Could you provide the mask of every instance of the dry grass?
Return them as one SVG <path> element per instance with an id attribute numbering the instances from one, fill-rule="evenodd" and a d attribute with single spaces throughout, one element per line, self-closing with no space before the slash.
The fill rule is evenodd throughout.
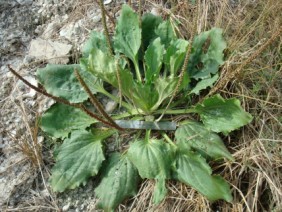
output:
<path id="1" fill-rule="evenodd" d="M 225 138 L 226 144 L 235 158 L 235 162 L 229 162 L 212 164 L 216 174 L 221 174 L 231 185 L 234 199 L 232 203 L 221 201 L 210 203 L 201 195 L 194 190 L 180 183 L 168 182 L 169 194 L 165 200 L 158 206 L 152 205 L 152 194 L 154 182 L 146 181 L 142 184 L 138 195 L 127 204 L 119 206 L 119 211 L 170 211 L 221 211 L 232 212 L 246 211 L 250 212 L 263 211 L 282 211 L 282 116 L 281 95 L 282 87 L 281 78 L 282 74 L 281 57 L 282 40 L 281 36 L 282 16 L 282 5 L 280 0 L 232 1 L 237 3 L 232 5 L 229 0 L 216 1 L 210 0 L 202 0 L 196 5 L 185 3 L 188 1 L 180 1 L 172 0 L 162 4 L 163 1 L 151 0 L 146 2 L 143 7 L 156 7 L 164 17 L 170 17 L 181 22 L 177 29 L 181 36 L 189 39 L 193 28 L 193 20 L 197 19 L 197 33 L 207 30 L 214 26 L 223 28 L 228 47 L 226 54 L 227 60 L 221 71 L 221 77 L 214 91 L 228 97 L 236 97 L 240 99 L 244 108 L 252 114 L 254 119 L 251 124 Z M 88 0 L 83 6 L 79 4 L 70 17 L 75 20 L 87 13 L 88 4 L 93 6 L 93 1 Z M 31 152 L 35 149 L 27 149 L 23 142 L 22 152 Z M 168 9 L 167 4 L 171 4 L 172 8 Z M 272 43 L 267 43 L 272 36 Z M 259 51 L 265 43 L 263 51 Z"/>
<path id="2" fill-rule="evenodd" d="M 197 16 L 197 33 L 215 27 L 223 28 L 228 47 L 226 54 L 227 60 L 221 71 L 221 77 L 213 92 L 220 93 L 228 98 L 235 97 L 240 99 L 245 109 L 254 116 L 253 122 L 244 128 L 232 134 L 225 139 L 226 143 L 236 160 L 232 163 L 214 164 L 215 173 L 221 174 L 231 185 L 234 199 L 232 204 L 221 201 L 210 203 L 192 189 L 179 183 L 169 182 L 170 195 L 157 207 L 152 205 L 151 196 L 153 189 L 153 183 L 149 181 L 144 182 L 141 191 L 133 202 L 131 208 L 136 211 L 241 211 L 282 211 L 282 126 L 281 122 L 282 118 L 281 94 L 282 88 L 281 78 L 282 74 L 281 57 L 281 48 L 282 40 L 281 36 L 282 16 L 281 11 L 282 5 L 280 0 L 238 1 L 242 3 L 232 5 L 226 0 L 220 1 L 204 0 L 199 2 L 197 6 L 189 4 L 184 1 L 167 1 L 173 5 L 171 10 L 164 8 L 159 1 L 149 1 L 154 7 L 158 7 L 164 16 L 170 15 L 171 19 L 179 19 L 182 23 L 178 28 L 181 35 L 187 38 L 192 34 L 193 17 Z"/>

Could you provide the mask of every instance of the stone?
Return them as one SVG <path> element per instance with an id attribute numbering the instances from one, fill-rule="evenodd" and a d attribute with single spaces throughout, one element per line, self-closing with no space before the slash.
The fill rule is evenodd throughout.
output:
<path id="1" fill-rule="evenodd" d="M 69 61 L 69 54 L 72 48 L 72 45 L 67 44 L 63 43 L 57 41 L 45 40 L 41 38 L 38 38 L 31 41 L 29 52 L 28 56 L 34 57 L 39 60 L 45 60 L 49 63 L 56 64 L 67 64 Z"/>
<path id="2" fill-rule="evenodd" d="M 70 207 L 71 204 L 69 202 L 68 204 L 63 206 L 62 211 L 68 211 Z"/>
<path id="3" fill-rule="evenodd" d="M 59 24 L 57 23 L 49 23 L 47 26 L 47 27 L 44 31 L 42 35 L 42 36 L 44 39 L 48 39 L 50 38 L 57 33 L 57 31 L 59 28 Z"/>
<path id="4" fill-rule="evenodd" d="M 66 25 L 61 29 L 59 35 L 60 33 L 60 36 L 65 38 L 70 41 L 71 41 L 74 35 L 74 29 L 75 23 L 71 23 L 67 25 Z"/>
<path id="5" fill-rule="evenodd" d="M 104 0 L 104 5 L 110 4 L 112 1 L 113 0 Z"/>

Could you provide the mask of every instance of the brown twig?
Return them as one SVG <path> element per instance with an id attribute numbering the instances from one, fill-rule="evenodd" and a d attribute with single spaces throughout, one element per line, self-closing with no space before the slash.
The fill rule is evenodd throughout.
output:
<path id="1" fill-rule="evenodd" d="M 100 117 L 87 109 L 83 104 L 79 103 L 72 103 L 62 98 L 54 96 L 39 88 L 33 85 L 26 80 L 14 70 L 11 66 L 12 65 L 8 65 L 9 70 L 25 84 L 36 91 L 56 101 L 57 102 L 70 106 L 77 108 L 81 110 L 87 114 L 91 117 L 101 122 L 106 125 L 118 129 L 110 123 L 104 120 Z M 118 130 L 120 130 L 119 128 Z"/>
<path id="2" fill-rule="evenodd" d="M 179 91 L 181 85 L 184 77 L 184 75 L 187 70 L 189 60 L 193 42 L 195 33 L 196 33 L 197 26 L 196 22 L 197 18 L 195 18 L 191 36 L 190 40 L 190 44 L 187 50 L 186 55 L 184 61 L 184 65 L 183 63 L 182 69 L 179 76 L 179 80 L 178 81 L 175 89 L 165 109 L 161 115 L 156 121 L 160 121 L 171 104 L 175 97 Z M 198 15 L 198 11 L 197 9 L 197 13 Z"/>
<path id="3" fill-rule="evenodd" d="M 107 27 L 106 18 L 106 11 L 104 5 L 103 0 L 98 0 L 99 5 L 101 10 L 102 18 L 102 22 L 105 33 L 104 33 L 106 37 L 108 48 L 111 55 L 113 55 L 113 52 L 110 39 L 109 32 Z"/>
<path id="4" fill-rule="evenodd" d="M 268 40 L 256 51 L 248 58 L 234 71 L 224 78 L 224 80 L 218 82 L 218 84 L 214 87 L 211 90 L 208 95 L 208 96 L 212 95 L 219 90 L 225 87 L 228 82 L 236 77 L 236 75 L 238 75 L 244 67 L 252 61 L 268 47 L 282 32 L 282 27 L 280 27 L 278 31 L 272 35 L 270 39 Z"/>
<path id="5" fill-rule="evenodd" d="M 100 103 L 92 93 L 91 91 L 77 70 L 75 70 L 75 75 L 78 80 L 88 95 L 90 99 L 90 100 L 93 105 L 102 115 L 105 119 L 109 122 L 117 129 L 121 131 L 124 129 L 122 128 L 120 128 L 115 122 L 107 113 L 103 108 L 103 107 Z"/>

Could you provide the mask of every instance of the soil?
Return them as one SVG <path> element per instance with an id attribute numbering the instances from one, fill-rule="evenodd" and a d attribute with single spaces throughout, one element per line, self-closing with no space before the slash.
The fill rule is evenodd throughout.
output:
<path id="1" fill-rule="evenodd" d="M 38 1 L 26 0 L 10 1 L 0 0 L 0 6 L 1 21 L 0 24 L 0 74 L 1 78 L 0 85 L 0 177 L 0 211 L 24 211 L 28 210 L 37 211 L 89 211 L 94 210 L 95 206 L 94 187 L 95 182 L 90 181 L 87 186 L 61 194 L 53 194 L 48 183 L 49 173 L 53 163 L 52 152 L 48 145 L 52 145 L 52 141 L 48 141 L 39 133 L 36 137 L 38 144 L 42 150 L 43 158 L 43 162 L 40 166 L 36 166 L 37 160 L 33 163 L 23 150 L 26 145 L 35 149 L 33 133 L 37 114 L 41 113 L 49 107 L 53 102 L 38 94 L 26 86 L 18 79 L 12 75 L 8 68 L 9 64 L 32 84 L 37 84 L 35 74 L 37 68 L 45 66 L 49 58 L 43 58 L 39 55 L 33 54 L 30 51 L 31 42 L 38 38 L 53 42 L 58 42 L 72 46 L 72 51 L 64 55 L 71 60 L 75 60 L 80 49 L 91 29 L 102 29 L 101 24 L 101 16 L 98 8 L 96 4 L 90 1 L 86 9 L 87 14 L 81 15 L 77 15 L 72 13 L 75 8 L 81 7 L 81 11 L 85 9 L 83 5 L 79 5 L 80 1 L 36 0 Z M 69 62 L 59 59 L 55 63 L 64 63 Z M 107 3 L 113 5 L 111 1 Z"/>

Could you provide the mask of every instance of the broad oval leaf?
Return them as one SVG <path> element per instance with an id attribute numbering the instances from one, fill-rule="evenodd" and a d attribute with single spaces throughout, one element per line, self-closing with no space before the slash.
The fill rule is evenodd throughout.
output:
<path id="1" fill-rule="evenodd" d="M 224 100 L 220 95 L 216 95 L 211 97 L 204 100 L 201 104 L 197 104 L 195 108 L 196 112 L 200 115 L 201 119 L 206 127 L 211 130 L 215 132 L 221 132 L 227 134 L 232 131 L 241 127 L 251 122 L 252 116 L 248 113 L 244 111 L 240 105 L 240 101 L 237 99 L 230 99 Z"/>
<path id="2" fill-rule="evenodd" d="M 63 143 L 59 148 L 56 153 L 56 158 L 55 156 L 56 163 L 52 170 L 51 181 L 51 185 L 54 191 L 62 192 L 67 189 L 73 189 L 77 187 L 81 184 L 85 185 L 88 178 L 97 174 L 104 159 L 102 144 L 102 140 L 108 137 L 114 133 L 114 131 L 110 130 L 103 131 L 103 130 L 96 131 L 95 133 L 89 132 L 85 130 L 76 130 L 78 131 L 73 131 L 70 138 L 65 139 Z"/>
<path id="3" fill-rule="evenodd" d="M 227 202 L 231 202 L 232 200 L 231 192 L 228 183 L 224 179 L 219 176 L 211 176 L 211 169 L 207 163 L 206 163 L 205 159 L 198 155 L 192 152 L 187 152 L 185 153 L 179 153 L 176 158 L 174 166 L 175 170 L 175 178 L 180 181 L 192 187 L 198 191 L 206 197 L 211 201 L 222 199 L 226 200 Z"/>
<path id="4" fill-rule="evenodd" d="M 139 109 L 140 109 L 146 113 L 150 113 L 151 112 L 151 108 L 155 105 L 158 100 L 158 93 L 153 89 L 151 85 L 147 84 L 144 84 L 136 82 L 134 84 L 134 88 L 131 90 L 134 92 L 129 93 L 128 99 L 129 98 L 131 98 L 133 100 L 133 104 Z"/>
<path id="5" fill-rule="evenodd" d="M 85 68 L 97 77 L 113 85 L 117 83 L 117 63 L 115 58 L 106 52 L 104 52 L 99 49 L 93 49 L 91 52 L 87 61 L 87 62 L 83 60 L 80 62 L 83 63 Z M 85 65 L 86 62 L 87 65 Z"/>
<path id="6" fill-rule="evenodd" d="M 145 51 L 153 39 L 155 39 L 157 36 L 155 32 L 156 29 L 158 28 L 159 24 L 163 22 L 162 18 L 158 16 L 156 16 L 150 13 L 148 13 L 142 16 L 142 44 Z"/>
<path id="7" fill-rule="evenodd" d="M 137 63 L 137 59 L 139 49 L 141 45 L 141 30 L 139 26 L 139 23 L 138 16 L 128 5 L 124 4 L 122 7 L 121 15 L 118 20 L 116 28 L 116 32 L 114 38 L 114 43 L 115 51 L 125 54 L 128 57 L 135 63 Z"/>
<path id="8" fill-rule="evenodd" d="M 163 57 L 164 51 L 164 47 L 161 43 L 161 42 L 160 38 L 157 38 L 150 44 L 146 52 L 145 51 L 145 56 L 144 56 L 146 64 L 146 72 L 145 70 L 146 83 L 151 84 L 151 82 L 154 82 L 154 79 L 159 76 L 159 73 L 162 66 Z"/>
<path id="9" fill-rule="evenodd" d="M 160 77 L 155 80 L 155 87 L 153 91 L 158 94 L 158 98 L 154 105 L 153 106 L 150 111 L 153 111 L 157 109 L 162 104 L 164 100 L 171 96 L 174 92 L 176 87 L 179 80 L 179 77 Z M 189 79 L 187 78 L 187 74 L 184 74 L 183 80 L 181 85 L 178 91 L 181 91 L 185 86 L 186 88 L 189 82 Z"/>
<path id="10" fill-rule="evenodd" d="M 164 62 L 166 63 L 167 68 L 172 76 L 176 76 L 177 74 L 177 73 L 183 64 L 185 56 L 187 51 L 188 41 L 182 39 L 178 39 L 174 41 L 173 41 L 166 51 Z"/>
<path id="11" fill-rule="evenodd" d="M 129 160 L 126 155 L 121 155 L 118 153 L 113 153 L 107 161 L 108 162 L 102 174 L 102 180 L 98 187 L 94 190 L 96 194 L 99 199 L 97 206 L 102 209 L 106 211 L 112 211 L 125 199 L 131 196 L 136 195 L 137 191 L 137 186 L 139 179 L 138 171 Z"/>
<path id="12" fill-rule="evenodd" d="M 223 51 L 226 47 L 226 43 L 222 35 L 222 29 L 218 28 L 213 28 L 213 29 L 203 32 L 196 36 L 193 42 L 192 47 L 192 52 L 191 52 L 187 69 L 190 77 L 197 79 L 203 79 L 210 78 L 211 74 L 215 74 L 218 72 L 219 66 L 224 63 L 224 56 Z"/>
<path id="13" fill-rule="evenodd" d="M 176 140 L 177 144 L 181 151 L 185 152 L 191 150 L 189 149 L 197 150 L 206 155 L 214 159 L 226 158 L 230 160 L 234 160 L 232 156 L 226 148 L 220 137 L 215 133 L 209 130 L 202 124 L 198 122 L 192 121 L 188 121 L 183 125 L 181 126 L 176 130 L 175 135 Z"/>
<path id="14" fill-rule="evenodd" d="M 148 141 L 140 140 L 135 142 L 131 144 L 128 150 L 128 157 L 138 170 L 139 173 L 142 178 L 154 179 L 161 175 L 170 178 L 170 168 L 172 160 L 172 151 L 169 145 L 161 140 L 151 139 Z"/>
<path id="15" fill-rule="evenodd" d="M 162 201 L 165 196 L 167 192 L 165 185 L 165 179 L 170 178 L 171 172 L 171 168 L 173 151 L 169 145 L 161 140 L 151 139 L 147 141 L 139 140 L 141 141 L 136 141 L 130 145 L 128 152 L 128 156 L 130 160 L 135 166 L 138 170 L 139 174 L 142 178 L 154 179 L 156 180 L 156 184 L 153 196 L 154 203 L 156 204 Z"/>
<path id="16" fill-rule="evenodd" d="M 89 126 L 96 121 L 85 113 L 78 109 L 70 106 L 58 103 L 57 103 L 53 105 L 42 115 L 41 122 L 41 126 L 42 130 L 46 132 L 51 136 L 57 138 L 63 138 L 67 137 L 69 133 L 73 130 L 80 129 L 84 129 Z"/>
<path id="17" fill-rule="evenodd" d="M 177 39 L 177 37 L 172 26 L 171 22 L 168 20 L 166 21 L 164 21 L 158 25 L 157 30 L 156 28 L 155 32 L 158 37 L 160 37 L 162 44 L 164 44 L 166 49 L 171 43 L 171 42 Z"/>
<path id="18" fill-rule="evenodd" d="M 82 52 L 84 57 L 88 57 L 90 53 L 93 49 L 98 49 L 104 52 L 109 52 L 105 36 L 104 35 L 102 32 L 93 31 L 90 35 L 89 39 L 86 42 L 83 48 Z"/>
<path id="19" fill-rule="evenodd" d="M 80 72 L 82 78 L 87 79 L 86 82 L 92 92 L 96 93 L 95 81 L 97 81 L 95 77 L 89 73 L 85 72 L 86 71 L 81 70 L 79 65 L 48 65 L 44 68 L 37 69 L 37 75 L 39 82 L 43 85 L 47 92 L 55 96 L 63 98 L 73 103 L 82 102 L 88 98 L 87 94 L 84 90 L 75 76 L 74 71 L 76 70 Z"/>

